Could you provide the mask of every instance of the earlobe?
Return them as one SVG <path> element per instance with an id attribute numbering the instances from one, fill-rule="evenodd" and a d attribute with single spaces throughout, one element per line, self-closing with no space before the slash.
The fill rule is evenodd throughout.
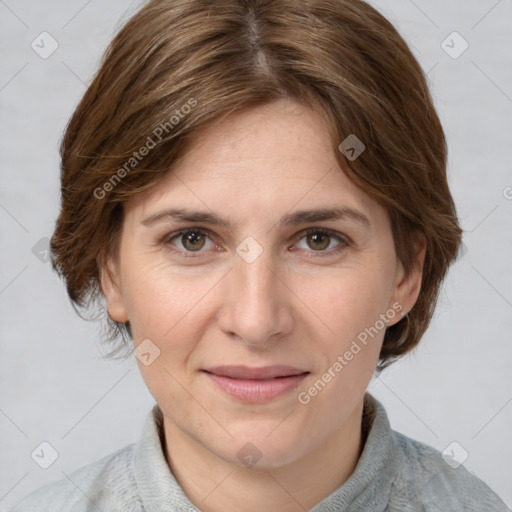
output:
<path id="1" fill-rule="evenodd" d="M 410 272 L 406 275 L 401 263 L 399 263 L 399 270 L 397 273 L 397 279 L 395 285 L 395 291 L 390 305 L 398 303 L 402 307 L 401 311 L 404 315 L 410 312 L 417 300 L 421 289 L 423 270 L 427 246 L 425 236 L 421 233 L 417 233 L 414 243 L 415 249 L 415 258 L 414 265 Z"/>
<path id="2" fill-rule="evenodd" d="M 102 264 L 100 259 L 98 262 L 100 277 L 101 290 L 105 298 L 107 306 L 108 313 L 111 319 L 120 323 L 124 323 L 128 321 L 128 316 L 125 308 L 120 285 L 118 273 L 117 269 L 113 261 L 109 258 Z"/>

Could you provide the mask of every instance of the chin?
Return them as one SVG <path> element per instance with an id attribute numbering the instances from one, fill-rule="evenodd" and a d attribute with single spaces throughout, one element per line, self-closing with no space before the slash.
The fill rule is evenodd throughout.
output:
<path id="1" fill-rule="evenodd" d="M 289 432 L 284 435 L 275 433 L 269 434 L 272 430 L 267 428 L 261 429 L 253 428 L 254 435 L 249 435 L 246 430 L 242 435 L 234 435 L 228 445 L 216 446 L 209 447 L 213 452 L 228 463 L 242 467 L 262 469 L 272 469 L 284 466 L 293 462 L 300 456 L 305 447 L 303 440 L 297 434 L 297 437 L 290 436 Z M 265 428 L 269 423 L 265 422 Z"/>

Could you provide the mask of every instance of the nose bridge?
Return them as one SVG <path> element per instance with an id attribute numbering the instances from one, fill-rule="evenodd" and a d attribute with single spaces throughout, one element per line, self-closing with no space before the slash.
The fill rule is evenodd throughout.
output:
<path id="1" fill-rule="evenodd" d="M 253 299 L 265 299 L 269 293 L 270 289 L 275 286 L 275 276 L 270 270 L 274 265 L 272 249 L 259 243 L 253 236 L 247 236 L 236 248 L 237 256 L 235 266 L 235 277 L 241 287 L 240 291 L 245 290 Z"/>
<path id="2" fill-rule="evenodd" d="M 251 300 L 257 301 L 255 305 L 264 302 L 268 303 L 271 296 L 276 297 L 276 281 L 275 273 L 270 270 L 273 266 L 273 261 L 271 251 L 265 251 L 265 255 L 260 255 L 255 261 L 247 262 L 241 257 L 235 266 L 235 273 L 239 286 L 240 293 L 244 294 Z"/>
<path id="3" fill-rule="evenodd" d="M 256 345 L 265 343 L 271 336 L 284 333 L 291 328 L 291 316 L 283 285 L 275 274 L 272 250 L 265 249 L 253 239 L 242 242 L 237 248 L 237 254 L 232 272 L 229 273 L 229 285 L 230 291 L 227 295 L 228 299 L 223 305 L 221 328 L 227 332 L 233 333 L 248 343 Z"/>

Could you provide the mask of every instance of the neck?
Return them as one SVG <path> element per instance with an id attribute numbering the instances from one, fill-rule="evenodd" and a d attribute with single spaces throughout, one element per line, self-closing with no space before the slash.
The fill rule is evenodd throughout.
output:
<path id="1" fill-rule="evenodd" d="M 199 508 L 205 512 L 224 512 L 228 510 L 244 510 L 244 512 L 259 512 L 263 510 L 278 510 L 284 512 L 308 510 L 324 499 L 345 482 L 354 471 L 364 446 L 365 439 L 361 428 L 363 408 L 363 401 L 354 408 L 341 428 L 319 445 L 299 459 L 282 466 L 269 468 L 245 467 L 230 463 L 212 453 L 201 443 L 189 436 L 164 416 L 164 428 L 166 443 L 166 458 L 172 473 L 189 499 Z"/>

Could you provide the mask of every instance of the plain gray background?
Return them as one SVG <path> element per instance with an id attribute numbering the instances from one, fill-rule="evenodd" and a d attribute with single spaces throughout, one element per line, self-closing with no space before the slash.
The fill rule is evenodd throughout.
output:
<path id="1" fill-rule="evenodd" d="M 37 487 L 69 475 L 72 471 L 137 440 L 153 400 L 139 374 L 134 358 L 122 363 L 104 360 L 96 324 L 81 321 L 70 305 L 63 285 L 44 259 L 44 239 L 51 236 L 59 206 L 59 168 L 58 145 L 67 122 L 97 67 L 102 53 L 123 22 L 138 8 L 140 1 L 102 0 L 44 1 L 0 0 L 0 105 L 1 181 L 0 214 L 2 261 L 0 268 L 1 354 L 0 367 L 0 510 L 6 510 Z M 465 249 L 450 271 L 441 294 L 435 318 L 418 349 L 371 382 L 370 391 L 386 406 L 393 428 L 442 451 L 456 441 L 455 457 L 469 454 L 463 465 L 483 480 L 512 507 L 512 380 L 510 371 L 512 315 L 512 225 L 512 65 L 512 1 L 379 0 L 371 2 L 393 22 L 410 45 L 430 79 L 434 98 L 448 137 L 450 151 L 449 178 L 463 228 Z M 30 456 L 43 440 L 50 443 L 60 455 L 48 469 L 41 469 Z M 45 30 L 59 43 L 56 51 L 44 60 L 30 45 Z"/>

